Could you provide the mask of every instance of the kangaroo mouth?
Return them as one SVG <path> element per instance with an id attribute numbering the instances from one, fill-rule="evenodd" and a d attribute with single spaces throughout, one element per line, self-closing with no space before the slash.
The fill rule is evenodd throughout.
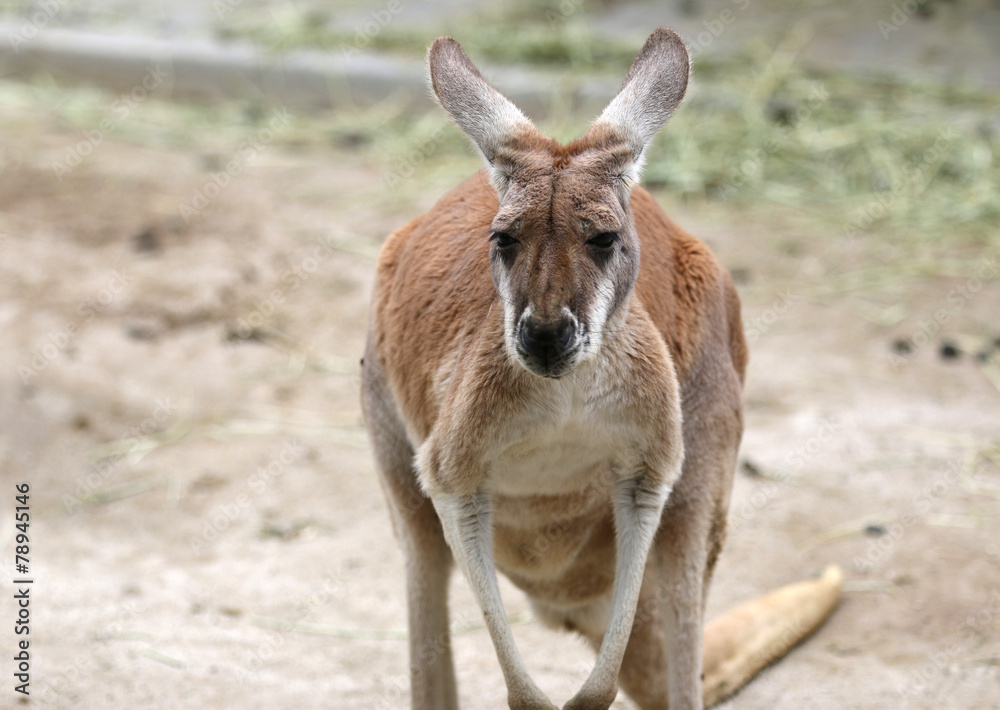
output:
<path id="1" fill-rule="evenodd" d="M 579 347 L 575 347 L 565 350 L 549 349 L 527 352 L 520 347 L 516 350 L 518 362 L 527 370 L 535 375 L 548 378 L 557 379 L 567 374 L 574 368 L 578 361 Z"/>

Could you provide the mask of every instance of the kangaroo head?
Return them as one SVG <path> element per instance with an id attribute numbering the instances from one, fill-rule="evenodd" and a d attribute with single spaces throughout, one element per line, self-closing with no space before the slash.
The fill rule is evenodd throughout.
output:
<path id="1" fill-rule="evenodd" d="M 487 83 L 456 41 L 448 37 L 436 39 L 428 52 L 432 86 L 443 108 L 468 136 L 483 158 L 500 202 L 489 233 L 491 273 L 504 309 L 506 346 L 517 362 L 536 375 L 559 378 L 599 351 L 604 336 L 632 292 L 638 274 L 640 245 L 628 200 L 643 163 L 645 149 L 682 100 L 689 78 L 689 58 L 682 40 L 670 29 L 658 29 L 650 36 L 631 67 L 617 95 L 582 137 L 564 146 L 544 135 L 507 99 Z"/>

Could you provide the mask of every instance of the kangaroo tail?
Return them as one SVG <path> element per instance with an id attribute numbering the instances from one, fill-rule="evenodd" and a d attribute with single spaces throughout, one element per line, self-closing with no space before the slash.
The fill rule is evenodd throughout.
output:
<path id="1" fill-rule="evenodd" d="M 835 608 L 840 597 L 843 576 L 839 567 L 830 564 L 819 579 L 788 585 L 727 612 L 706 627 L 703 650 L 703 700 L 705 709 L 715 705 L 734 693 L 764 668 L 781 657 L 816 630 Z"/>

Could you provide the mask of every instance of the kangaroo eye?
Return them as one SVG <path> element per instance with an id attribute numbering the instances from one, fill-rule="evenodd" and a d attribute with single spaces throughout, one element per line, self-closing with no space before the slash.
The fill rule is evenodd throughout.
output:
<path id="1" fill-rule="evenodd" d="M 618 234 L 611 232 L 605 232 L 597 235 L 589 240 L 587 243 L 601 249 L 609 249 L 618 241 Z"/>
<path id="2" fill-rule="evenodd" d="M 519 242 L 506 232 L 494 232 L 491 237 L 491 241 L 494 241 L 499 249 L 505 249 L 513 246 L 519 243 Z"/>

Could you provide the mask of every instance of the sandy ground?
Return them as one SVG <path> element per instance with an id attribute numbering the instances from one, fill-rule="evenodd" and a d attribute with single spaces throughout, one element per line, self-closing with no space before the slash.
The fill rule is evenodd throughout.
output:
<path id="1" fill-rule="evenodd" d="M 0 197 L 0 525 L 1 706 L 69 708 L 401 708 L 407 706 L 403 570 L 360 423 L 358 374 L 375 251 L 387 232 L 440 195 L 440 186 L 411 184 L 412 198 L 386 201 L 380 194 L 379 171 L 359 154 L 322 143 L 297 152 L 269 148 L 219 191 L 208 187 L 226 153 L 207 160 L 202 150 L 137 146 L 108 137 L 81 167 L 58 177 L 51 167 L 81 135 L 40 112 L 5 111 Z M 998 255 L 957 252 L 952 277 L 884 280 L 898 253 L 873 234 L 862 243 L 843 243 L 808 232 L 792 214 L 735 214 L 674 206 L 674 218 L 703 237 L 739 276 L 752 352 L 743 459 L 751 464 L 736 477 L 729 541 L 715 575 L 710 615 L 838 561 L 848 578 L 844 603 L 822 630 L 724 706 L 731 708 L 1000 708 L 1000 392 L 989 368 L 967 355 L 944 362 L 938 352 L 943 337 L 977 348 L 996 336 L 1000 283 L 975 277 L 996 276 Z M 520 594 L 506 583 L 503 590 L 519 644 L 538 682 L 556 702 L 566 702 L 589 672 L 593 657 L 580 641 L 534 624 Z M 501 708 L 505 692 L 491 646 L 464 580 L 453 579 L 454 641 L 463 708 Z M 14 484 L 31 485 L 31 697 L 12 691 Z M 219 192 L 185 221 L 176 208 Z M 912 351 L 894 359 L 893 341 L 911 338 Z"/>

